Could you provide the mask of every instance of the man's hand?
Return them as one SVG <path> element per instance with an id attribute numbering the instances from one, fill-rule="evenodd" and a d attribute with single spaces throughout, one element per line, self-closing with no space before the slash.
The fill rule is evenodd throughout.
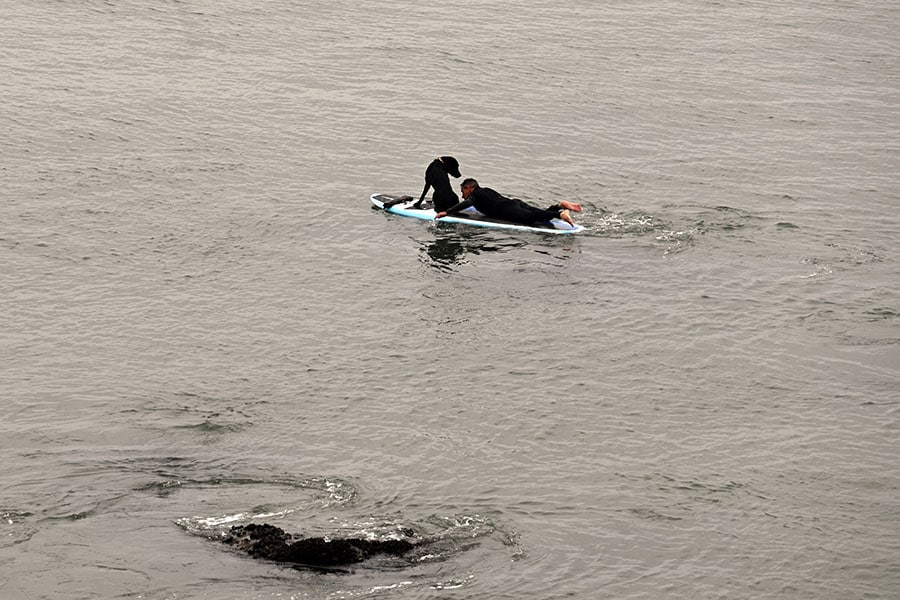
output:
<path id="1" fill-rule="evenodd" d="M 447 212 L 445 211 L 444 211 L 437 213 L 435 216 L 436 219 L 441 218 L 447 216 Z"/>

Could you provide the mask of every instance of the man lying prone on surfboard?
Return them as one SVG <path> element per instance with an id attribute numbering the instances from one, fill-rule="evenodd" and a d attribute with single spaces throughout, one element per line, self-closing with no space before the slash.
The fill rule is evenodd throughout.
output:
<path id="1" fill-rule="evenodd" d="M 461 183 L 462 201 L 451 207 L 436 214 L 434 218 L 441 218 L 473 206 L 480 212 L 488 217 L 526 225 L 560 219 L 574 226 L 570 211 L 581 212 L 582 208 L 580 204 L 564 201 L 544 209 L 533 206 L 519 199 L 507 198 L 490 188 L 482 188 L 475 179 L 467 178 Z"/>

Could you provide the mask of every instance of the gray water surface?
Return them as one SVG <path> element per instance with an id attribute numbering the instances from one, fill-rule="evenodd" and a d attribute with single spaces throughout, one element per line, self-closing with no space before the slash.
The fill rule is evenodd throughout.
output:
<path id="1" fill-rule="evenodd" d="M 892 2 L 459 1 L 453 5 L 399 1 L 263 2 L 21 2 L 4 4 L 0 30 L 0 401 L 0 599 L 600 598 L 894 598 L 900 586 L 900 471 L 896 458 L 900 428 L 900 216 L 900 9 Z M 581 236 L 513 234 L 402 219 L 369 209 L 373 192 L 419 194 L 428 161 L 452 153 L 481 184 L 539 204 L 568 199 L 584 204 Z M 317 573 L 252 560 L 206 539 L 247 522 L 269 522 L 303 535 L 395 536 L 407 529 L 440 542 L 435 554 L 408 565 L 375 561 L 342 573 Z"/>

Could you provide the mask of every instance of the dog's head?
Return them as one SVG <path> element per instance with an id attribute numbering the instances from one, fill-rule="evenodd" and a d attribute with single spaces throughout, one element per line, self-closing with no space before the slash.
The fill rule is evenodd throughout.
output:
<path id="1" fill-rule="evenodd" d="M 459 162 L 454 157 L 450 156 L 443 156 L 439 158 L 445 169 L 449 174 L 455 178 L 461 177 L 461 174 L 459 170 Z"/>

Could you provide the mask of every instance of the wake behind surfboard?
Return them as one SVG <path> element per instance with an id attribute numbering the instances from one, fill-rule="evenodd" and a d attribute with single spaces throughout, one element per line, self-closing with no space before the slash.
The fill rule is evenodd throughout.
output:
<path id="1" fill-rule="evenodd" d="M 584 230 L 583 226 L 577 224 L 573 226 L 559 219 L 554 219 L 545 223 L 536 223 L 532 225 L 526 225 L 492 219 L 472 209 L 468 209 L 459 213 L 441 218 L 437 222 L 463 224 L 482 227 L 555 234 L 567 234 L 576 233 Z M 412 208 L 417 199 L 411 197 L 386 194 L 373 194 L 370 198 L 373 205 L 378 208 L 383 209 L 388 204 L 387 212 L 401 216 L 430 221 L 435 221 L 435 211 L 427 205 L 420 209 Z M 394 201 L 402 198 L 405 200 L 392 205 Z"/>

